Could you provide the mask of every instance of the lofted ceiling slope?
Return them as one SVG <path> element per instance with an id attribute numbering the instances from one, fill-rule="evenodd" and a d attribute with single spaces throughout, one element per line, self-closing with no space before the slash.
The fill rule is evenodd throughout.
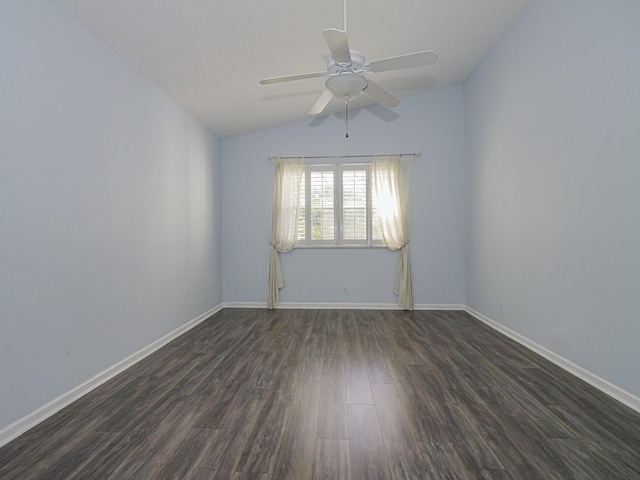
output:
<path id="1" fill-rule="evenodd" d="M 322 35 L 324 28 L 343 28 L 343 1 L 337 0 L 55 0 L 59 4 L 170 97 L 202 122 L 220 138 L 235 136 L 307 118 L 307 112 L 324 88 L 324 77 L 270 85 L 259 85 L 261 78 L 325 70 L 329 52 Z M 348 31 L 350 47 L 363 52 L 368 61 L 424 50 L 434 50 L 440 57 L 435 65 L 374 74 L 375 82 L 402 100 L 403 95 L 462 83 L 525 7 L 530 0 L 349 0 Z M 366 97 L 362 95 L 353 103 L 353 108 L 367 104 Z M 332 100 L 328 113 L 342 108 L 338 100 Z"/>

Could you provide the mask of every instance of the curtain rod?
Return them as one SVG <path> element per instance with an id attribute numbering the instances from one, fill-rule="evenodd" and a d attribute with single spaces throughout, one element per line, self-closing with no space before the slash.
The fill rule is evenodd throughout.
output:
<path id="1" fill-rule="evenodd" d="M 361 154 L 357 155 L 337 155 L 329 156 L 331 155 L 319 156 L 306 156 L 302 155 L 298 156 L 289 156 L 277 157 L 269 156 L 266 160 L 271 161 L 276 158 L 291 159 L 297 158 L 314 159 L 325 159 L 348 158 L 365 158 L 377 156 L 391 156 L 395 155 L 400 156 L 409 156 L 422 157 L 421 151 L 416 153 L 390 154 L 364 155 Z"/>

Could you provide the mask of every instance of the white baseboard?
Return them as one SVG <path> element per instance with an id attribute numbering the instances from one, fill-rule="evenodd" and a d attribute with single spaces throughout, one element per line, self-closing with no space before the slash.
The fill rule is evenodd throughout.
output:
<path id="1" fill-rule="evenodd" d="M 222 309 L 223 305 L 219 304 L 164 336 L 89 379 L 80 385 L 50 401 L 36 410 L 8 425 L 0 431 L 0 447 L 8 443 L 36 425 L 48 418 L 84 395 L 88 393 L 138 362 L 194 327 Z"/>
<path id="2" fill-rule="evenodd" d="M 401 308 L 396 304 L 380 304 L 358 303 L 315 303 L 293 302 L 282 302 L 277 305 L 276 308 L 285 309 L 351 309 L 374 310 L 400 310 Z"/>
<path id="3" fill-rule="evenodd" d="M 223 305 L 224 308 L 245 308 L 266 309 L 267 307 L 267 302 L 224 302 Z"/>
<path id="4" fill-rule="evenodd" d="M 458 311 L 463 310 L 466 308 L 464 304 L 414 304 L 414 310 L 454 310 Z"/>
<path id="5" fill-rule="evenodd" d="M 280 302 L 275 309 L 352 309 L 375 310 L 402 310 L 398 304 L 380 303 L 315 303 L 293 302 Z M 464 310 L 466 305 L 460 304 L 415 304 L 413 310 Z M 224 302 L 224 308 L 267 308 L 266 302 Z"/>
<path id="6" fill-rule="evenodd" d="M 640 398 L 616 386 L 587 370 L 516 332 L 467 306 L 464 310 L 477 319 L 496 330 L 538 354 L 572 374 L 588 383 L 601 391 L 631 408 L 640 413 Z"/>

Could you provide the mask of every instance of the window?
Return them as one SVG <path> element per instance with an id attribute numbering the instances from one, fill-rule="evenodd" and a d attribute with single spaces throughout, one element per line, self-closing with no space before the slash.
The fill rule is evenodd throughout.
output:
<path id="1" fill-rule="evenodd" d="M 306 165 L 302 185 L 302 194 L 298 226 L 298 240 L 295 247 L 332 246 L 382 246 L 380 230 L 375 202 L 371 190 L 370 165 Z"/>

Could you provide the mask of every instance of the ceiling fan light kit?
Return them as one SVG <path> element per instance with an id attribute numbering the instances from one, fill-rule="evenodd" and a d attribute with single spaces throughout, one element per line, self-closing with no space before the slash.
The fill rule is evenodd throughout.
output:
<path id="1" fill-rule="evenodd" d="M 329 77 L 325 84 L 327 89 L 328 89 L 338 98 L 347 100 L 351 100 L 358 96 L 368 85 L 367 81 L 361 74 L 346 73 Z"/>

